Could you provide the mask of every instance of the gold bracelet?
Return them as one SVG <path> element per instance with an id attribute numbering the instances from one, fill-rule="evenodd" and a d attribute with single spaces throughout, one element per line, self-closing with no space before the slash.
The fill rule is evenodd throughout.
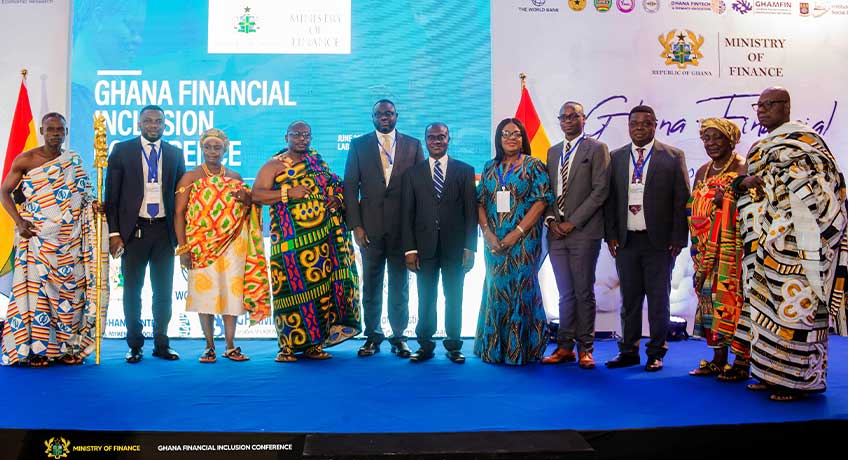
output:
<path id="1" fill-rule="evenodd" d="M 525 235 L 525 232 L 523 228 L 518 224 L 517 223 L 516 228 L 522 234 L 520 235 Z"/>
<path id="2" fill-rule="evenodd" d="M 188 244 L 180 245 L 176 248 L 174 253 L 176 257 L 181 255 L 189 252 L 191 248 L 189 244 L 187 243 Z"/>
<path id="3" fill-rule="evenodd" d="M 281 189 L 281 201 L 284 205 L 288 203 L 288 191 L 290 187 L 287 185 L 282 185 L 280 191 Z"/>

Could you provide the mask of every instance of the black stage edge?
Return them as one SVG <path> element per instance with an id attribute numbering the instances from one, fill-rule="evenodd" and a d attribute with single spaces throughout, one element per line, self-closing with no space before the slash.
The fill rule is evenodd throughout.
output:
<path id="1" fill-rule="evenodd" d="M 204 433 L 176 432 L 102 432 L 63 430 L 0 430 L 0 458 L 5 460 L 56 459 L 79 460 L 136 459 L 281 459 L 350 460 L 383 459 L 404 460 L 505 459 L 517 460 L 568 459 L 664 459 L 807 458 L 848 458 L 848 420 L 821 420 L 808 422 L 680 427 L 632 430 L 592 431 L 552 431 L 364 434 Z"/>

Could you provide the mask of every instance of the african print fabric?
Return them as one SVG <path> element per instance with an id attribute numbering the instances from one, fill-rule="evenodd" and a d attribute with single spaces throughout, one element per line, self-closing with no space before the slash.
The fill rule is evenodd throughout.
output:
<path id="1" fill-rule="evenodd" d="M 727 186 L 737 177 L 737 172 L 726 172 L 696 183 L 688 204 L 688 222 L 692 240 L 691 254 L 694 265 L 693 281 L 698 300 L 698 306 L 694 322 L 694 335 L 705 338 L 710 347 L 730 347 L 733 352 L 747 360 L 749 356 L 749 345 L 747 340 L 740 340 L 747 334 L 736 334 L 743 302 L 740 274 L 743 251 L 738 222 L 737 197 Z M 713 201 L 717 188 L 724 190 L 722 207 L 718 208 Z"/>
<path id="2" fill-rule="evenodd" d="M 499 255 L 485 250 L 486 273 L 474 345 L 474 354 L 481 357 L 484 362 L 520 365 L 539 360 L 545 351 L 547 344 L 547 322 L 537 275 L 542 245 L 542 218 L 505 253 Z M 542 201 L 548 206 L 554 201 L 545 167 L 538 159 L 524 155 L 520 167 L 509 176 L 494 159 L 485 164 L 477 190 L 478 202 L 486 210 L 488 225 L 500 241 L 519 224 L 535 202 Z M 511 195 L 509 212 L 497 213 L 496 194 L 501 188 L 499 177 L 500 172 Z"/>
<path id="3" fill-rule="evenodd" d="M 281 351 L 288 353 L 303 351 L 314 346 L 333 346 L 358 334 L 361 330 L 359 282 L 350 235 L 345 226 L 341 209 L 332 210 L 326 205 L 332 196 L 342 202 L 342 183 L 316 152 L 312 151 L 303 156 L 303 161 L 293 164 L 291 158 L 283 152 L 274 157 L 284 164 L 284 171 L 274 179 L 274 188 L 278 190 L 303 185 L 311 191 L 304 199 L 277 202 L 270 207 L 271 267 L 274 319 Z"/>
<path id="4" fill-rule="evenodd" d="M 268 317 L 270 313 L 267 265 L 264 253 L 259 209 L 253 206 L 246 206 L 235 198 L 233 193 L 246 186 L 240 180 L 214 175 L 204 177 L 192 183 L 189 192 L 186 216 L 186 240 L 190 248 L 192 267 L 189 271 L 188 294 L 186 301 L 187 311 L 238 316 L 248 311 L 251 326 Z"/>
<path id="5" fill-rule="evenodd" d="M 751 324 L 751 371 L 753 376 L 769 384 L 801 391 L 824 391 L 826 386 L 828 333 L 830 327 L 844 336 L 847 332 L 846 282 L 847 278 L 847 204 L 845 182 L 834 158 L 822 138 L 810 128 L 794 123 L 786 123 L 752 147 L 748 157 L 748 174 L 760 177 L 765 183 L 761 190 L 741 197 L 738 204 L 744 250 L 743 267 L 744 310 L 741 319 Z"/>
<path id="6" fill-rule="evenodd" d="M 25 200 L 20 209 L 21 216 L 35 225 L 37 234 L 28 239 L 17 236 L 12 293 L 2 334 L 2 365 L 26 362 L 32 355 L 54 359 L 67 355 L 85 357 L 95 351 L 96 279 L 95 220 L 91 204 L 92 188 L 79 156 L 65 151 L 59 157 L 31 170 L 22 178 L 21 187 Z M 101 295 L 101 320 L 105 320 L 108 298 L 107 278 L 108 268 L 107 251 L 101 251 L 103 289 Z"/>

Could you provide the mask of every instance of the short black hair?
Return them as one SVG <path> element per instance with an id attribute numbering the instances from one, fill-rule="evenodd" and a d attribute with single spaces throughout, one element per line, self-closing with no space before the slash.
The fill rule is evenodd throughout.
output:
<path id="1" fill-rule="evenodd" d="M 393 106 L 394 109 L 395 107 L 395 103 L 388 99 L 380 99 L 373 104 L 373 111 L 376 106 L 381 104 L 383 103 L 387 103 Z"/>
<path id="2" fill-rule="evenodd" d="M 156 105 L 147 105 L 140 110 L 139 115 L 141 116 L 145 111 L 152 110 L 157 111 L 164 114 L 164 111 L 160 106 Z"/>
<path id="3" fill-rule="evenodd" d="M 47 119 L 52 118 L 56 118 L 60 119 L 63 123 L 67 125 L 67 121 L 63 115 L 57 112 L 49 112 L 42 117 L 41 121 L 42 125 L 44 124 Z"/>
<path id="4" fill-rule="evenodd" d="M 561 109 L 566 106 L 572 106 L 576 108 L 580 109 L 580 114 L 585 115 L 584 111 L 584 107 L 581 103 L 574 101 L 567 101 L 562 104 Z"/>
<path id="5" fill-rule="evenodd" d="M 503 119 L 497 126 L 494 140 L 495 154 L 494 159 L 497 164 L 501 162 L 504 157 L 504 150 L 501 144 L 501 134 L 506 125 L 512 123 L 518 127 L 520 131 L 522 139 L 522 148 L 520 153 L 528 155 L 531 155 L 530 140 L 525 127 L 521 120 L 512 117 Z"/>
<path id="6" fill-rule="evenodd" d="M 427 125 L 425 129 L 426 136 L 431 127 L 437 126 L 444 127 L 446 130 L 447 134 L 449 133 L 449 129 L 447 125 L 445 123 L 437 121 L 438 122 L 432 122 Z"/>
<path id="7" fill-rule="evenodd" d="M 633 114 L 638 113 L 649 113 L 652 117 L 653 121 L 657 121 L 657 119 L 654 110 L 650 106 L 646 105 L 640 105 L 633 107 L 629 113 L 629 120 Z"/>
<path id="8" fill-rule="evenodd" d="M 287 133 L 288 134 L 294 125 L 299 124 L 303 124 L 309 128 L 312 132 L 312 127 L 306 122 L 302 120 L 295 120 L 289 124 L 286 131 Z"/>

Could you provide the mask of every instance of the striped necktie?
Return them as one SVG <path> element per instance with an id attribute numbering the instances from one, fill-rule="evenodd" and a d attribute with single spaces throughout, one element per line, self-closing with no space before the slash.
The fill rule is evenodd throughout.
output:
<path id="1" fill-rule="evenodd" d="M 435 191 L 435 196 L 437 200 L 440 200 L 442 196 L 444 183 L 444 175 L 441 166 L 441 161 L 437 160 L 434 165 L 433 179 Z"/>
<path id="2" fill-rule="evenodd" d="M 634 170 L 632 176 L 632 183 L 643 183 L 644 181 L 643 175 L 644 155 L 645 148 L 637 148 L 638 156 L 634 166 Z M 642 207 L 641 205 L 629 205 L 628 208 L 633 215 L 637 215 L 640 211 Z M 640 171 L 640 177 L 638 177 L 638 171 Z"/>
<path id="3" fill-rule="evenodd" d="M 557 206 L 562 214 L 566 214 L 565 205 L 565 199 L 567 182 L 569 174 L 569 160 L 572 153 L 570 143 L 567 141 L 563 149 L 567 152 L 565 157 L 562 162 L 560 170 L 561 180 L 562 185 L 561 188 L 561 194 L 557 198 Z"/>

